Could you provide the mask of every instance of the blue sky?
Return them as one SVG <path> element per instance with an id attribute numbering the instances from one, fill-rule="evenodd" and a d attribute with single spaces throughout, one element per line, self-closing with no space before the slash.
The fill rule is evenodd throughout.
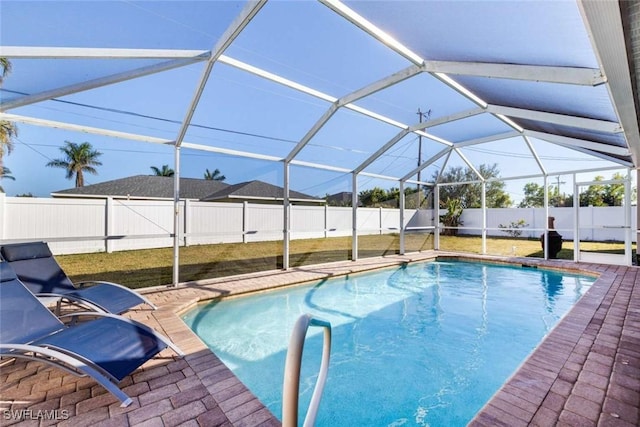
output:
<path id="1" fill-rule="evenodd" d="M 72 47 L 210 49 L 242 7 L 242 2 L 23 1 L 3 0 L 0 36 L 3 45 Z M 268 3 L 224 54 L 338 98 L 408 66 L 409 62 L 316 2 L 277 1 Z M 192 122 L 202 126 L 190 128 L 184 141 L 284 157 L 328 108 L 329 103 L 222 64 L 216 65 Z M 171 139 L 176 136 L 202 71 L 202 63 L 9 111 L 11 113 Z M 88 184 L 139 174 L 151 174 L 151 166 L 173 165 L 173 151 L 171 147 L 20 124 L 14 152 L 3 160 L 16 180 L 3 180 L 2 185 L 9 196 L 25 193 L 46 197 L 52 192 L 72 187 L 63 170 L 44 167 L 48 161 L 60 157 L 59 147 L 66 141 L 89 142 L 103 154 L 97 176 L 85 175 Z M 340 110 L 300 154 L 297 159 L 347 168 L 355 167 L 400 130 L 349 110 Z M 358 105 L 407 124 L 417 123 L 417 110 L 430 111 L 433 119 L 474 107 L 473 103 L 424 73 L 360 101 Z M 15 60 L 12 74 L 6 80 L 5 89 L 33 93 L 135 68 L 154 62 L 135 60 Z M 220 169 L 230 183 L 259 179 L 282 186 L 283 164 L 182 149 L 182 176 L 201 178 L 205 170 Z M 465 149 L 464 153 L 474 164 L 498 163 L 503 177 L 539 173 L 533 157 L 520 138 Z M 319 196 L 351 189 L 351 178 L 348 174 L 292 167 L 292 189 Z M 402 176 L 417 164 L 418 138 L 410 134 L 367 170 L 385 175 Z M 534 144 L 551 171 L 565 171 L 580 163 L 585 168 L 611 165 L 537 140 Z M 453 141 L 509 129 L 502 123 L 485 115 L 469 120 L 464 128 L 455 122 L 438 128 L 438 135 Z M 390 181 L 360 177 L 361 188 L 398 186 Z M 423 140 L 422 159 L 428 158 L 444 147 L 436 142 Z M 518 201 L 524 181 L 507 185 L 513 199 Z M 422 174 L 424 180 L 442 165 L 442 159 Z M 449 165 L 462 165 L 460 158 L 452 158 Z M 2 91 L 3 98 L 14 96 Z"/>

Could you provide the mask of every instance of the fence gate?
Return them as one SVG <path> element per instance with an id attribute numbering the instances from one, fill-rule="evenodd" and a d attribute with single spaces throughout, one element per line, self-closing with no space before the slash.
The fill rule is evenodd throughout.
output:
<path id="1" fill-rule="evenodd" d="M 623 180 L 608 180 L 585 182 L 576 182 L 574 189 L 575 241 L 574 260 L 577 261 L 632 266 L 631 206 L 630 189 L 631 191 L 630 178 Z M 624 190 L 623 205 L 623 214 L 608 216 L 604 221 L 588 214 L 589 210 L 579 208 L 589 206 L 590 197 L 612 184 L 621 184 Z M 624 242 L 624 251 L 609 251 L 593 249 L 585 249 L 584 242 L 592 242 L 596 240 L 593 236 L 607 234 L 607 240 L 620 242 Z"/>

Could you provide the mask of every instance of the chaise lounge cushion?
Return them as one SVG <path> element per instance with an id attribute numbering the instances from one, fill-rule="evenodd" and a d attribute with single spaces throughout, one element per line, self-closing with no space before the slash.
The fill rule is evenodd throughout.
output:
<path id="1" fill-rule="evenodd" d="M 76 288 L 71 281 L 61 269 L 54 258 L 47 244 L 43 242 L 31 242 L 14 245 L 3 245 L 0 249 L 0 255 L 11 264 L 11 266 L 24 284 L 35 294 L 46 293 L 65 293 Z"/>
<path id="2" fill-rule="evenodd" d="M 46 242 L 25 242 L 0 246 L 0 257 L 9 263 L 22 283 L 34 294 L 41 297 L 57 296 L 89 305 L 92 310 L 121 314 L 140 304 L 145 303 L 155 308 L 150 302 L 134 291 L 113 283 L 97 281 L 86 282 L 77 287 L 64 272 L 52 254 Z"/>

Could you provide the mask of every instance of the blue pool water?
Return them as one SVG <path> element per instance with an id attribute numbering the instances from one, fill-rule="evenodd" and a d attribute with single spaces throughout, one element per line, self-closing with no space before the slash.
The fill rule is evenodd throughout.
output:
<path id="1" fill-rule="evenodd" d="M 460 262 L 430 262 L 322 281 L 317 283 L 227 300 L 197 307 L 182 318 L 277 417 L 281 415 L 281 400 L 284 365 L 290 332 L 298 316 L 307 312 L 332 323 L 333 342 L 329 372 L 316 426 L 465 426 L 516 369 L 549 331 L 591 285 L 595 278 L 538 269 Z M 311 396 L 320 363 L 322 329 L 310 328 L 304 352 L 301 382 L 301 421 Z"/>

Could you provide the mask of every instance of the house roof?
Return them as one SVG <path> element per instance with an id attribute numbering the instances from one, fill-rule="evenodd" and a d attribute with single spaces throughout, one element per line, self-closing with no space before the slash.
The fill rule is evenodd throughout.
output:
<path id="1" fill-rule="evenodd" d="M 204 201 L 210 201 L 234 199 L 257 199 L 282 200 L 284 189 L 281 187 L 257 180 L 254 180 L 225 187 L 214 193 L 210 194 L 202 199 Z M 324 203 L 325 201 L 306 194 L 290 190 L 289 195 L 290 200 L 297 201 Z"/>
<path id="2" fill-rule="evenodd" d="M 102 197 L 107 196 L 137 198 L 156 198 L 173 199 L 173 189 L 174 177 L 138 175 L 81 187 L 63 190 L 52 193 L 54 197 L 74 196 L 93 197 Z M 199 199 L 206 195 L 228 186 L 228 184 L 218 181 L 189 178 L 180 178 L 180 198 L 191 199 Z"/>
<path id="3" fill-rule="evenodd" d="M 173 199 L 173 177 L 138 175 L 82 187 L 63 190 L 52 193 L 52 197 L 122 197 L 138 199 Z M 253 181 L 232 185 L 220 181 L 189 178 L 180 178 L 180 198 L 207 201 L 235 199 L 282 200 L 283 188 L 260 181 Z M 289 199 L 293 200 L 325 202 L 308 195 L 291 190 Z"/>

